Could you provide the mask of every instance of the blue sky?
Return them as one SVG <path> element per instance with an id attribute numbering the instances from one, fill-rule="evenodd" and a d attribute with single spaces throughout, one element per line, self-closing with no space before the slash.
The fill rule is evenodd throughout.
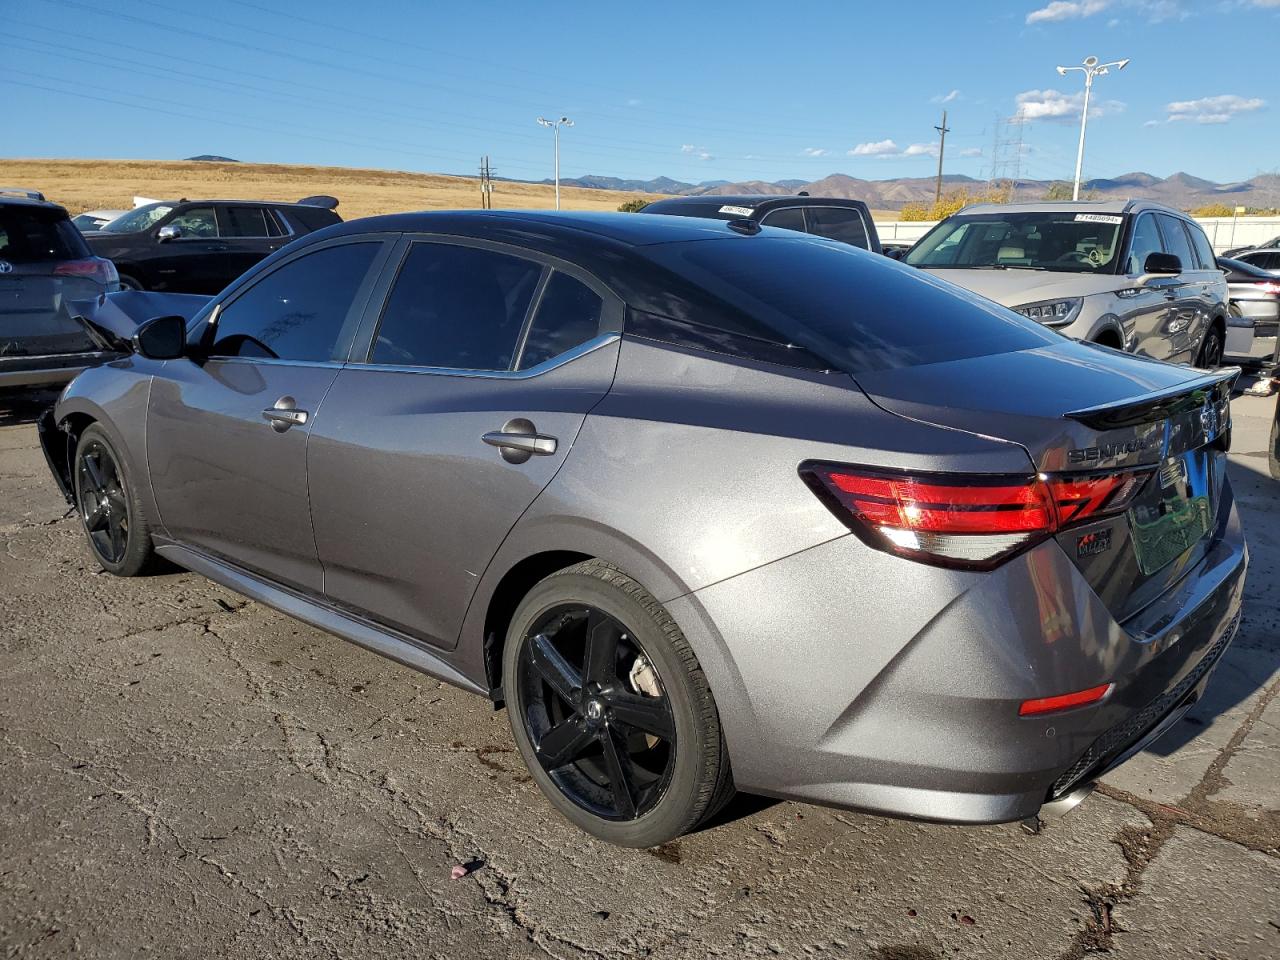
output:
<path id="1" fill-rule="evenodd" d="M 1068 179 L 1074 170 L 1081 75 L 1057 76 L 1054 65 L 1131 57 L 1129 69 L 1098 79 L 1090 125 L 1085 177 L 1143 170 L 1163 177 L 1180 170 L 1223 182 L 1280 169 L 1280 92 L 1275 79 L 1280 0 L 1015 0 L 1011 2 L 671 3 L 443 3 L 394 0 L 279 2 L 268 0 L 0 0 L 0 84 L 5 119 L 0 151 L 11 157 L 179 158 L 208 152 L 243 159 L 472 174 L 486 152 L 499 175 L 536 180 L 551 174 L 552 134 L 534 123 L 538 115 L 570 115 L 576 125 L 562 134 L 562 175 L 669 176 L 684 180 L 818 178 L 836 171 L 870 179 L 934 174 L 937 122 L 948 109 L 947 172 L 985 177 L 991 167 L 996 117 L 1022 117 L 1023 177 Z"/>

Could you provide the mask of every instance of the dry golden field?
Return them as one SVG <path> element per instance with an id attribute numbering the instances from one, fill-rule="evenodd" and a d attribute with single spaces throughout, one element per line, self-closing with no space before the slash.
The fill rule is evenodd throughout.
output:
<path id="1" fill-rule="evenodd" d="M 327 194 L 340 199 L 339 213 L 346 219 L 386 213 L 430 209 L 478 208 L 481 202 L 477 179 L 381 170 L 293 165 L 172 161 L 61 160 L 0 160 L 0 185 L 39 189 L 50 199 L 65 206 L 72 215 L 91 209 L 129 209 L 135 195 L 159 199 L 202 198 L 296 200 L 308 195 Z M 498 181 L 493 188 L 494 208 L 550 209 L 555 205 L 552 186 Z M 572 188 L 562 189 L 562 207 L 577 210 L 615 210 L 622 201 L 636 197 L 654 200 L 658 195 Z"/>

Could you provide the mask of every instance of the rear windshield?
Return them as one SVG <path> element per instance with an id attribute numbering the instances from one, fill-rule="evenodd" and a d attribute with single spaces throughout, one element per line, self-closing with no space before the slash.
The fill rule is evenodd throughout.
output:
<path id="1" fill-rule="evenodd" d="M 644 248 L 645 255 L 700 287 L 773 332 L 785 342 L 802 346 L 849 372 L 890 369 L 1035 348 L 1061 341 L 1060 336 L 1009 310 L 959 288 L 879 256 L 819 239 L 759 237 L 669 243 Z M 707 315 L 708 326 L 718 323 L 714 315 Z"/>
<path id="2" fill-rule="evenodd" d="M 12 264 L 82 259 L 91 255 L 81 235 L 64 211 L 45 208 L 36 208 L 13 205 L 0 205 L 0 259 Z"/>
<path id="3" fill-rule="evenodd" d="M 917 243 L 906 256 L 905 262 L 914 266 L 953 269 L 1024 269 L 1056 272 L 1115 273 L 1123 219 L 1121 215 L 1065 212 L 994 212 L 956 215 L 942 222 Z"/>

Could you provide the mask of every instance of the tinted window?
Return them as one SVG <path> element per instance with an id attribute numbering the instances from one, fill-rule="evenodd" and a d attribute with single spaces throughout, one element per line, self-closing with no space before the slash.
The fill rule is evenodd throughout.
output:
<path id="1" fill-rule="evenodd" d="M 78 259 L 90 256 L 90 252 L 78 230 L 61 210 L 5 204 L 0 206 L 0 259 L 15 264 Z"/>
<path id="2" fill-rule="evenodd" d="M 227 206 L 223 210 L 223 224 L 222 235 L 228 237 L 248 237 L 257 238 L 269 236 L 263 208 L 257 207 Z"/>
<path id="3" fill-rule="evenodd" d="M 1191 240 L 1193 249 L 1197 258 L 1197 263 L 1200 269 L 1216 269 L 1216 261 L 1212 247 L 1204 232 L 1198 225 L 1184 222 L 1184 226 Z"/>
<path id="4" fill-rule="evenodd" d="M 415 243 L 404 262 L 385 306 L 371 359 L 373 363 L 476 370 L 508 370 L 534 289 L 543 269 L 538 264 L 501 253 L 466 246 L 432 243 Z"/>
<path id="5" fill-rule="evenodd" d="M 766 226 L 781 228 L 804 232 L 806 228 L 802 208 L 787 208 L 776 210 L 766 215 L 761 222 Z"/>
<path id="6" fill-rule="evenodd" d="M 1146 260 L 1151 253 L 1164 252 L 1163 244 L 1156 225 L 1155 217 L 1151 214 L 1142 214 L 1136 221 L 1125 268 L 1127 274 L 1143 274 Z"/>
<path id="7" fill-rule="evenodd" d="M 597 294 L 580 282 L 562 273 L 555 272 L 549 281 L 533 318 L 519 363 L 519 369 L 527 369 L 561 354 L 595 337 L 599 331 L 603 301 Z"/>
<path id="8" fill-rule="evenodd" d="M 823 237 L 844 242 L 864 249 L 868 248 L 867 232 L 860 213 L 857 209 L 834 207 L 812 207 L 807 210 L 810 226 L 810 232 Z"/>
<path id="9" fill-rule="evenodd" d="M 808 239 L 757 236 L 749 239 L 668 243 L 643 248 L 645 254 L 772 332 L 775 341 L 800 345 L 847 371 L 887 369 L 1039 347 L 1061 341 L 1059 336 L 1002 307 L 884 258 L 866 258 L 847 247 Z"/>
<path id="10" fill-rule="evenodd" d="M 215 214 L 213 207 L 192 207 L 178 213 L 165 225 L 178 227 L 181 231 L 181 235 L 185 238 L 211 238 L 219 235 Z"/>
<path id="11" fill-rule="evenodd" d="M 1196 270 L 1196 260 L 1185 231 L 1179 219 L 1163 214 L 1159 214 L 1161 230 L 1164 237 L 1166 252 L 1178 257 L 1184 270 Z"/>
<path id="12" fill-rule="evenodd" d="M 374 241 L 325 248 L 290 262 L 258 281 L 220 313 L 213 328 L 214 341 L 209 353 L 216 356 L 238 356 L 318 362 L 331 360 L 356 296 L 381 245 Z"/>

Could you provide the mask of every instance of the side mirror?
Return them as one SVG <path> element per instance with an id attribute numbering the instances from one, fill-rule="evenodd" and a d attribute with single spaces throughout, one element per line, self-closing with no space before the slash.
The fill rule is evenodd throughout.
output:
<path id="1" fill-rule="evenodd" d="M 186 352 L 186 321 L 182 316 L 173 315 L 154 318 L 146 321 L 139 326 L 133 337 L 133 345 L 136 352 L 145 357 L 155 360 L 166 360 L 181 358 Z"/>
<path id="2" fill-rule="evenodd" d="M 160 227 L 157 233 L 157 238 L 159 242 L 165 242 L 181 238 L 182 234 L 181 228 L 173 224 Z"/>
<path id="3" fill-rule="evenodd" d="M 1176 276 L 1182 272 L 1182 264 L 1178 256 L 1160 252 L 1155 252 L 1148 255 L 1143 267 L 1144 275 L 1149 276 Z"/>
<path id="4" fill-rule="evenodd" d="M 883 249 L 883 255 L 895 261 L 901 261 L 904 257 L 907 251 L 906 249 L 894 247 L 896 248 L 891 248 Z"/>

